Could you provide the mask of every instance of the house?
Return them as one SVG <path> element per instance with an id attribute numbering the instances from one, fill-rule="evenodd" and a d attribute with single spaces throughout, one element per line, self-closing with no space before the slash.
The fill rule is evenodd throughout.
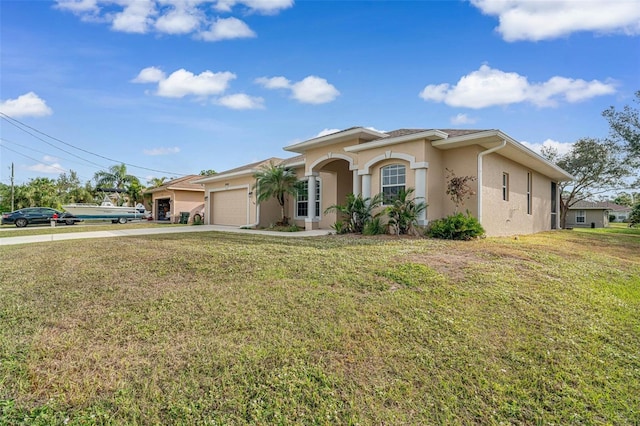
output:
<path id="1" fill-rule="evenodd" d="M 286 205 L 287 216 L 306 229 L 329 229 L 336 220 L 336 213 L 324 214 L 325 209 L 331 205 L 342 204 L 349 193 L 360 194 L 366 198 L 379 193 L 391 196 L 401 189 L 414 188 L 414 196 L 428 203 L 428 208 L 419 218 L 419 225 L 427 225 L 429 221 L 454 213 L 455 207 L 446 192 L 447 168 L 459 176 L 474 176 L 475 193 L 462 207 L 480 220 L 489 236 L 533 233 L 557 228 L 559 224 L 559 199 L 558 182 L 569 180 L 573 177 L 499 130 L 402 129 L 388 132 L 382 132 L 361 127 L 355 127 L 290 145 L 283 149 L 300 155 L 284 160 L 273 158 L 193 181 L 204 185 L 207 215 L 206 224 L 266 227 L 280 220 L 280 210 L 275 200 L 257 204 L 253 187 L 255 182 L 253 175 L 263 165 L 271 162 L 293 168 L 308 189 Z"/>
<path id="2" fill-rule="evenodd" d="M 617 216 L 615 221 L 622 222 L 628 218 L 632 208 L 623 206 L 610 202 L 602 202 L 580 201 L 569 207 L 569 212 L 567 213 L 566 224 L 567 227 L 583 227 L 600 228 L 609 226 L 610 219 L 610 215 Z"/>
<path id="3" fill-rule="evenodd" d="M 204 188 L 199 184 L 193 182 L 203 177 L 199 175 L 188 175 L 163 183 L 161 186 L 147 190 L 143 194 L 151 196 L 152 212 L 152 217 L 156 220 L 167 220 L 173 223 L 179 222 L 181 212 L 189 212 L 189 221 L 193 222 L 194 218 L 203 217 L 204 205 Z"/>

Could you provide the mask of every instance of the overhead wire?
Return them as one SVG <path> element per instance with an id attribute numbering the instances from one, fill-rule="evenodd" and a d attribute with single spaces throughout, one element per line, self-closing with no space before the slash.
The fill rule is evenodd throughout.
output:
<path id="1" fill-rule="evenodd" d="M 24 123 L 0 111 L 0 117 L 20 130 L 50 145 L 55 146 L 45 141 L 41 138 L 25 129 L 26 128 L 55 141 L 75 149 L 100 158 L 132 167 L 155 172 L 177 176 L 186 176 L 189 174 L 182 173 L 178 173 L 155 169 L 137 165 L 130 163 L 114 159 L 95 153 L 66 142 L 60 139 L 50 135 Z M 62 149 L 63 148 L 56 147 L 56 148 L 61 150 L 85 161 L 90 162 L 90 161 Z M 96 163 L 91 162 L 92 164 L 97 165 Z"/>

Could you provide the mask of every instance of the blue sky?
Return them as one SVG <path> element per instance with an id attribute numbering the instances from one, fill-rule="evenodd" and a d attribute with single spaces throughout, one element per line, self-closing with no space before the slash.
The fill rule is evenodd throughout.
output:
<path id="1" fill-rule="evenodd" d="M 0 4 L 0 113 L 0 181 L 8 184 L 10 163 L 15 163 L 16 184 L 38 176 L 54 177 L 74 169 L 84 181 L 92 178 L 94 173 L 118 162 L 129 163 L 128 171 L 146 181 L 152 177 L 170 177 L 213 169 L 221 171 L 266 158 L 292 156 L 281 147 L 335 130 L 358 125 L 388 131 L 400 128 L 452 128 L 499 129 L 536 149 L 545 142 L 563 150 L 580 137 L 607 137 L 608 127 L 600 112 L 612 105 L 619 109 L 632 102 L 634 92 L 640 89 L 640 0 L 554 0 L 395 1 L 187 0 L 110 0 L 20 1 L 3 0 Z"/>

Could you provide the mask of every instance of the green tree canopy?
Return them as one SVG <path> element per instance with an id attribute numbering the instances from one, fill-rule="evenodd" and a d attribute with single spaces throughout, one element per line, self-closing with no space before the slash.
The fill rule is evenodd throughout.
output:
<path id="1" fill-rule="evenodd" d="M 603 140 L 591 138 L 582 138 L 575 143 L 569 152 L 563 155 L 558 155 L 557 151 L 550 149 L 543 150 L 542 155 L 560 167 L 574 176 L 574 181 L 559 182 L 559 188 L 561 192 L 561 202 L 560 219 L 562 228 L 566 225 L 566 216 L 570 207 L 580 201 L 592 198 L 595 194 L 607 192 L 620 185 L 621 180 L 630 175 L 630 168 L 628 164 L 620 160 L 622 149 L 619 145 L 610 140 Z"/>

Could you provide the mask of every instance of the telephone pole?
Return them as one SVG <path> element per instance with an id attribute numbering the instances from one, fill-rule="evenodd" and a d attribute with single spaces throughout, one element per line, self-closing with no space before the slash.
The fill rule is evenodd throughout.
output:
<path id="1" fill-rule="evenodd" d="M 12 161 L 11 166 L 11 211 L 13 211 L 15 210 L 14 205 L 14 164 Z"/>

